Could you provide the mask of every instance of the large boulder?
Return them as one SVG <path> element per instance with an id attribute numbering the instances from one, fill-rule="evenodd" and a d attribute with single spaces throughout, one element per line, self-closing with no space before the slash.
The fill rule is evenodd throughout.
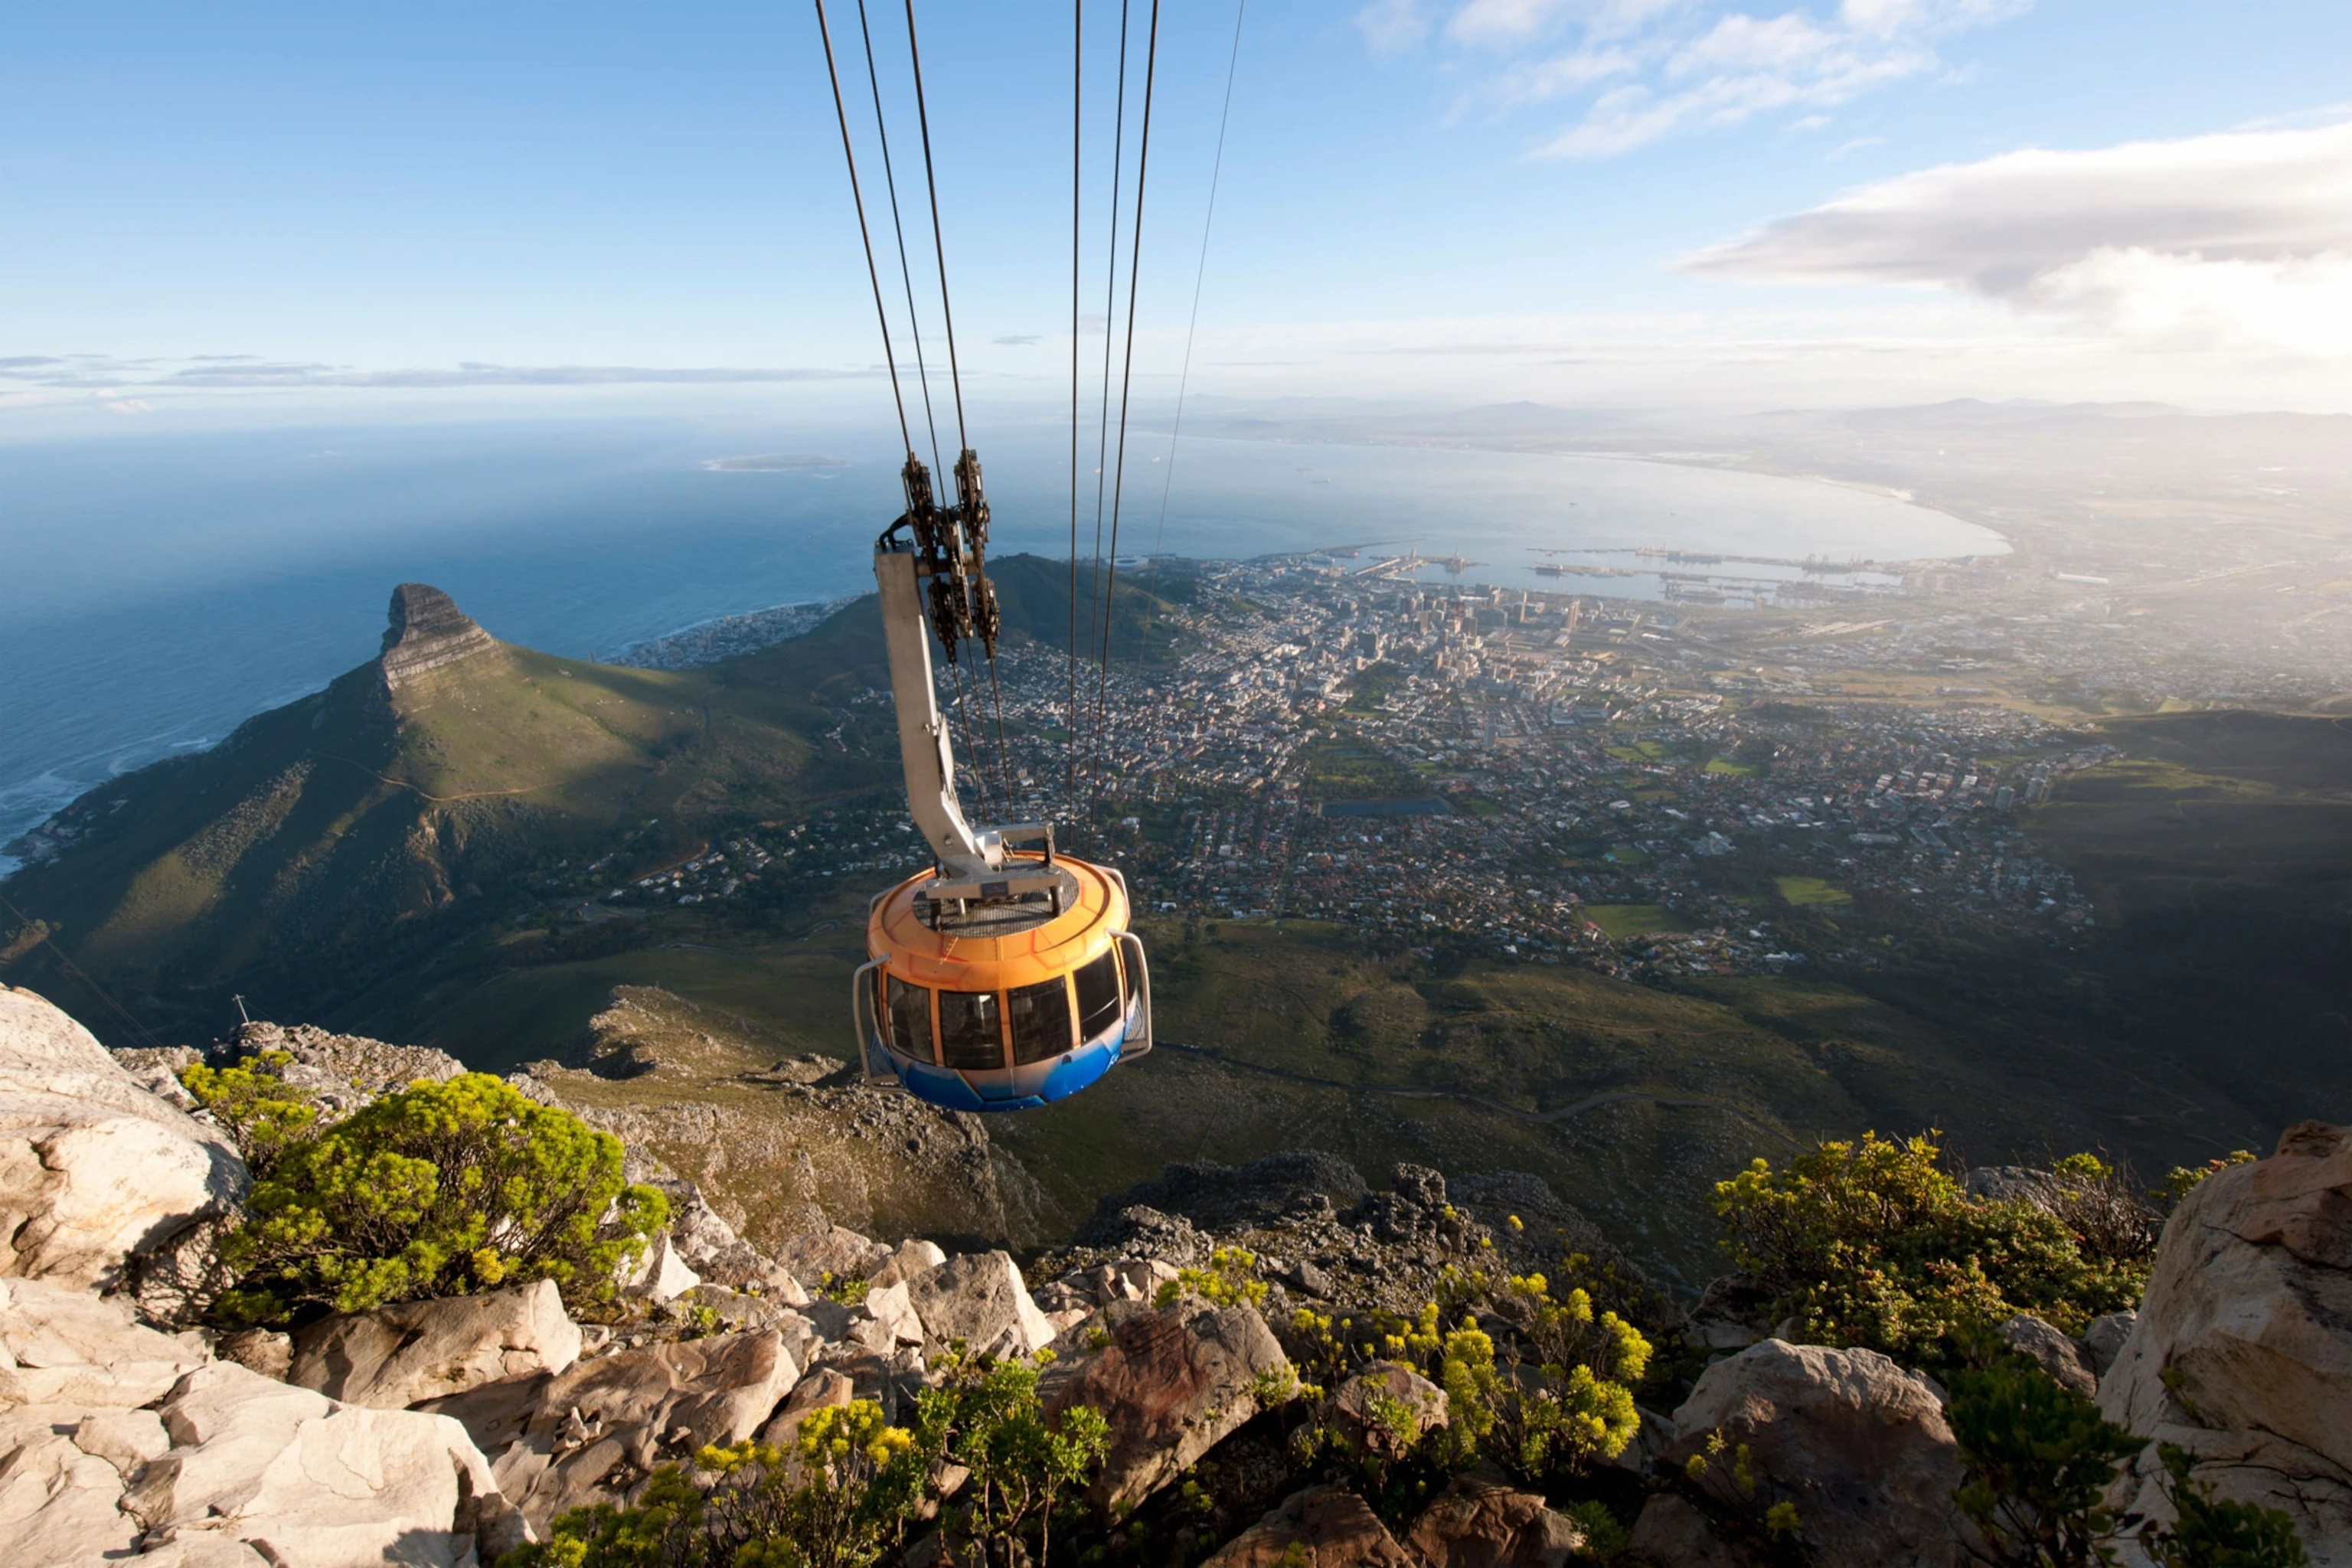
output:
<path id="1" fill-rule="evenodd" d="M 1810 1561 L 1823 1568 L 1956 1568 L 1968 1559 L 1952 1496 L 1963 1479 L 1958 1450 L 1934 1385 L 1875 1352 L 1791 1344 L 1769 1339 L 1708 1366 L 1672 1420 L 1677 1434 L 1663 1453 L 1665 1468 L 1680 1471 L 1694 1456 L 1708 1460 L 1696 1482 L 1700 1505 L 1726 1519 L 1752 1521 L 1777 1501 L 1795 1505 Z M 1644 1509 L 1633 1547 L 1658 1561 L 1682 1561 L 1668 1552 L 1691 1550 L 1687 1542 L 1669 1545 L 1661 1538 L 1670 1528 L 1686 1534 L 1693 1529 L 1683 1500 L 1662 1495 Z M 1745 1446 L 1753 1490 L 1738 1483 L 1734 1456 Z M 1740 1553 L 1726 1542 L 1718 1552 L 1728 1561 Z M 1719 1434 L 1723 1446 L 1710 1454 L 1710 1440 Z"/>
<path id="2" fill-rule="evenodd" d="M 135 1288 L 141 1258 L 163 1251 L 192 1227 L 232 1210 L 249 1186 L 244 1163 L 225 1137 L 137 1084 L 90 1034 L 64 1012 L 30 992 L 0 984 L 0 1276 L 47 1279 L 76 1287 Z"/>
<path id="3" fill-rule="evenodd" d="M 2102 1414 L 2140 1435 L 2181 1447 L 2194 1456 L 2196 1474 L 2222 1498 L 2284 1510 L 2294 1518 L 2315 1563 L 2352 1563 L 2352 1137 L 2346 1130 L 2308 1121 L 2287 1131 L 2272 1158 L 2220 1171 L 2200 1184 L 2166 1224 L 2143 1303 L 2099 1389 Z M 2161 1521 L 2171 1517 L 2159 1486 L 2161 1465 L 2153 1443 L 2119 1485 L 2114 1500 Z"/>
<path id="4" fill-rule="evenodd" d="M 457 1419 L 494 1451 L 491 1467 L 499 1487 L 540 1530 L 563 1510 L 632 1492 L 659 1464 L 690 1456 L 706 1444 L 735 1444 L 754 1436 L 800 1379 L 800 1372 L 781 1333 L 769 1331 L 719 1336 L 604 1355 L 576 1365 L 560 1376 L 538 1375 L 488 1384 L 426 1407 Z"/>
<path id="5" fill-rule="evenodd" d="M 542 1280 L 523 1287 L 457 1298 L 404 1302 L 363 1313 L 331 1316 L 296 1334 L 288 1381 L 347 1403 L 383 1408 L 402 1408 L 500 1381 L 539 1373 L 562 1373 L 580 1358 L 582 1331 L 566 1313 L 555 1281 Z"/>
<path id="6" fill-rule="evenodd" d="M 1394 1539 L 1360 1495 L 1342 1488 L 1324 1485 L 1295 1494 L 1205 1561 L 1202 1568 L 1423 1568 Z"/>
<path id="7" fill-rule="evenodd" d="M 903 1282 L 908 1302 L 921 1321 L 927 1356 L 960 1341 L 970 1354 L 1030 1354 L 1052 1342 L 1055 1331 L 1029 1294 L 1017 1265 L 1006 1252 L 994 1251 L 961 1256 Z"/>
<path id="8" fill-rule="evenodd" d="M 1429 1568 L 1562 1568 L 1585 1547 L 1584 1532 L 1570 1520 L 1551 1509 L 1541 1496 L 1515 1489 L 1496 1478 L 1474 1472 L 1458 1475 L 1414 1523 L 1406 1542 Z"/>
<path id="9" fill-rule="evenodd" d="M 137 1323 L 124 1301 L 61 1287 L 48 1280 L 0 1280 L 0 1406 L 67 1406 L 80 1410 L 127 1409 L 148 1405 L 167 1394 L 181 1378 L 211 1359 L 200 1346 Z"/>
<path id="10" fill-rule="evenodd" d="M 271 1381 L 232 1363 L 211 1363 L 188 1374 L 158 1408 L 173 1447 L 145 1464 L 121 1504 L 153 1541 L 169 1542 L 208 1532 L 254 1544 L 268 1561 L 320 1568 L 358 1568 L 389 1562 L 451 1568 L 478 1560 L 478 1531 L 511 1542 L 513 1535 L 496 1527 L 509 1515 L 483 1458 L 457 1422 L 438 1415 L 342 1405 L 318 1393 Z"/>
<path id="11" fill-rule="evenodd" d="M 1104 1468 L 1092 1489 L 1097 1505 L 1113 1511 L 1140 1502 L 1258 1413 L 1254 1389 L 1262 1376 L 1286 1382 L 1290 1370 L 1286 1356 L 1256 1310 L 1245 1304 L 1213 1309 L 1194 1303 L 1160 1311 L 1132 1311 L 1114 1327 L 1109 1345 L 1056 1385 L 1047 1403 L 1049 1415 L 1081 1405 L 1101 1413 L 1109 1426 L 1109 1447 Z"/>
<path id="12" fill-rule="evenodd" d="M 821 1231 L 792 1239 L 779 1250 L 776 1261 L 806 1289 L 821 1289 L 828 1284 L 865 1279 L 892 1258 L 891 1249 L 858 1233 L 836 1225 Z"/>

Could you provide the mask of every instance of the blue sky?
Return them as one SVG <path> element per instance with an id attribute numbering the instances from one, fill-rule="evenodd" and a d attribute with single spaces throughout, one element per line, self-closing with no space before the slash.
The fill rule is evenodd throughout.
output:
<path id="1" fill-rule="evenodd" d="M 1376 0 L 1369 5 L 1251 1 L 1244 26 L 1192 380 L 1204 394 L 1720 408 L 1981 396 L 2158 397 L 2210 407 L 2352 407 L 2352 5 L 2095 0 Z M 301 409 L 769 399 L 881 409 L 876 335 L 812 9 L 800 5 L 91 5 L 21 10 L 0 66 L 0 438 L 107 417 L 291 417 Z M 976 396 L 1044 404 L 1066 394 L 1069 335 L 1069 11 L 919 4 L 960 347 Z M 1139 392 L 1164 397 L 1181 362 L 1234 9 L 1222 0 L 1164 7 L 1138 343 Z M 900 11 L 873 7 L 911 240 L 923 242 Z M 1102 310 L 1104 117 L 1090 124 L 1087 311 Z M 1108 108 L 1118 10 L 1089 8 L 1091 109 Z M 853 0 L 830 0 L 845 68 L 861 72 Z M 870 205 L 881 201 L 868 105 L 861 124 Z"/>

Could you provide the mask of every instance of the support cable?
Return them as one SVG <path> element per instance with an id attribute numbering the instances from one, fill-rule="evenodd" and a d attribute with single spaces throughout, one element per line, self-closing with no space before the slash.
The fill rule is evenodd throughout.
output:
<path id="1" fill-rule="evenodd" d="M 913 456 L 911 436 L 895 364 L 878 275 L 856 172 L 850 133 L 823 0 L 814 0 L 851 184 L 852 191 L 886 352 L 886 359 L 906 451 Z"/>
<path id="2" fill-rule="evenodd" d="M 1102 657 L 1098 671 L 1097 709 L 1098 745 L 1106 735 L 1108 668 L 1116 581 L 1118 539 L 1123 488 L 1124 458 L 1131 390 L 1132 361 L 1144 204 L 1149 162 L 1149 142 L 1156 70 L 1156 47 L 1160 0 L 1152 0 L 1148 47 L 1144 103 L 1139 147 L 1138 179 L 1129 271 L 1129 290 L 1122 374 L 1118 444 L 1112 490 L 1111 539 L 1104 591 Z M 1096 811 L 1090 796 L 1088 818 L 1090 826 Z"/>
<path id="3" fill-rule="evenodd" d="M 1098 444 L 1097 469 L 1097 489 L 1087 616 L 1090 657 L 1099 654 L 1095 634 L 1103 583 L 1102 552 L 1109 459 L 1108 441 L 1110 374 L 1116 301 L 1117 253 L 1124 140 L 1124 105 L 1130 13 L 1129 0 L 1122 0 L 1114 120 L 1114 149 L 1106 279 L 1105 342 L 1099 405 Z M 1097 738 L 1090 738 L 1084 752 L 1090 828 L 1094 791 L 1093 764 L 1099 749 Z"/>
<path id="4" fill-rule="evenodd" d="M 916 26 L 913 0 L 905 0 L 910 58 L 913 73 L 940 289 L 943 318 L 950 362 L 950 377 L 956 407 L 960 447 L 970 448 L 961 393 L 960 374 L 953 331 L 933 163 Z M 963 500 L 959 481 L 959 501 Z"/>
<path id="5" fill-rule="evenodd" d="M 865 0 L 857 0 L 857 7 L 892 218 L 907 303 L 909 310 L 909 332 L 918 363 L 919 382 L 933 460 L 934 473 L 940 469 L 936 427 L 929 390 L 927 366 L 920 344 L 919 320 L 911 284 L 911 270 L 906 247 L 899 203 L 895 191 L 895 175 L 888 143 L 875 57 Z"/>
<path id="6" fill-rule="evenodd" d="M 93 977 L 84 971 L 47 932 L 45 924 L 38 943 L 47 947 L 65 969 L 86 985 L 152 1048 L 163 1048 L 163 1043 Z M 5 907 L 23 926 L 29 928 L 38 924 L 11 901 L 0 897 L 0 907 Z"/>
<path id="7" fill-rule="evenodd" d="M 1066 731 L 1064 801 L 1066 810 L 1075 811 L 1077 746 L 1077 630 L 1076 567 L 1078 500 L 1081 220 L 1083 104 L 1083 15 L 1085 0 L 1074 0 L 1073 99 L 1070 488 L 1069 521 Z"/>
<path id="8" fill-rule="evenodd" d="M 1163 491 L 1156 527 L 1147 597 L 1156 594 L 1178 442 L 1181 431 L 1213 224 L 1247 0 L 1238 0 L 1235 24 L 1204 220 L 1178 395 L 1163 479 Z M 1140 653 L 1143 622 L 1139 621 L 1138 648 Z"/>
<path id="9" fill-rule="evenodd" d="M 937 192 L 936 174 L 928 126 L 928 115 L 913 0 L 905 0 L 908 43 L 937 261 L 944 327 L 950 363 L 950 381 L 956 410 L 959 447 L 963 453 L 971 449 L 961 390 L 960 372 Z M 1010 790 L 1000 686 L 996 688 L 994 717 L 997 736 L 995 761 L 1001 786 L 1009 803 Z M 957 502 L 959 510 L 968 512 L 972 498 L 964 493 L 961 459 L 957 468 Z M 992 675 L 993 653 L 988 655 Z"/>

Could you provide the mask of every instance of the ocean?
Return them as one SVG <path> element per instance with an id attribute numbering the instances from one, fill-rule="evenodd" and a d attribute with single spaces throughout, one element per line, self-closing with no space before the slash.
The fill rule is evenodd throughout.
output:
<path id="1" fill-rule="evenodd" d="M 501 638 L 572 657 L 614 657 L 631 645 L 720 616 L 853 594 L 870 586 L 870 542 L 899 508 L 895 446 L 882 431 L 861 436 L 646 418 L 173 434 L 0 447 L 0 845 L 111 775 L 221 740 L 244 718 L 306 693 L 374 654 L 395 583 L 431 582 Z M 1350 565 L 1418 551 L 1423 577 L 1652 597 L 1669 591 L 1662 569 L 1794 579 L 1799 566 L 1672 566 L 1635 550 L 1846 563 L 2001 552 L 1992 532 L 1891 496 L 1818 482 L 1616 458 L 1183 438 L 1171 467 L 1164 436 L 1131 437 L 1118 552 L 1219 558 L 1351 548 Z M 992 550 L 1067 552 L 1070 502 L 1066 437 L 1034 429 L 992 436 L 982 450 L 994 520 Z M 1083 480 L 1080 552 L 1095 549 L 1094 475 Z M 803 458 L 767 468 L 712 468 L 742 458 Z"/>

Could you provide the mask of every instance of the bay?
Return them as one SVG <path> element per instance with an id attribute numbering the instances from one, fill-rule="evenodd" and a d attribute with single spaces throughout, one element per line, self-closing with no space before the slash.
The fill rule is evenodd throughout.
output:
<path id="1" fill-rule="evenodd" d="M 439 585 L 499 637 L 572 657 L 599 657 L 715 616 L 858 593 L 870 584 L 870 542 L 899 508 L 896 445 L 885 431 L 649 419 L 598 419 L 179 434 L 0 447 L 0 844 L 110 775 L 221 740 L 244 718 L 313 689 L 375 653 L 392 586 L 409 580 Z M 1913 559 L 2001 552 L 1990 531 L 1893 497 L 1817 482 L 1656 462 L 1410 447 L 1364 447 L 1186 438 L 1171 455 L 1164 434 L 1131 433 L 1115 536 L 1118 553 L 1230 558 L 1356 546 L 1362 564 L 1406 551 L 1467 559 L 1461 580 L 1655 598 L 1661 581 L 1635 546 L 1801 560 Z M 1070 543 L 1067 436 L 1040 425 L 983 435 L 996 550 L 1066 554 Z M 1633 577 L 1538 576 L 1540 561 L 1644 568 Z M 1096 549 L 1096 474 L 1080 479 L 1078 549 Z"/>

